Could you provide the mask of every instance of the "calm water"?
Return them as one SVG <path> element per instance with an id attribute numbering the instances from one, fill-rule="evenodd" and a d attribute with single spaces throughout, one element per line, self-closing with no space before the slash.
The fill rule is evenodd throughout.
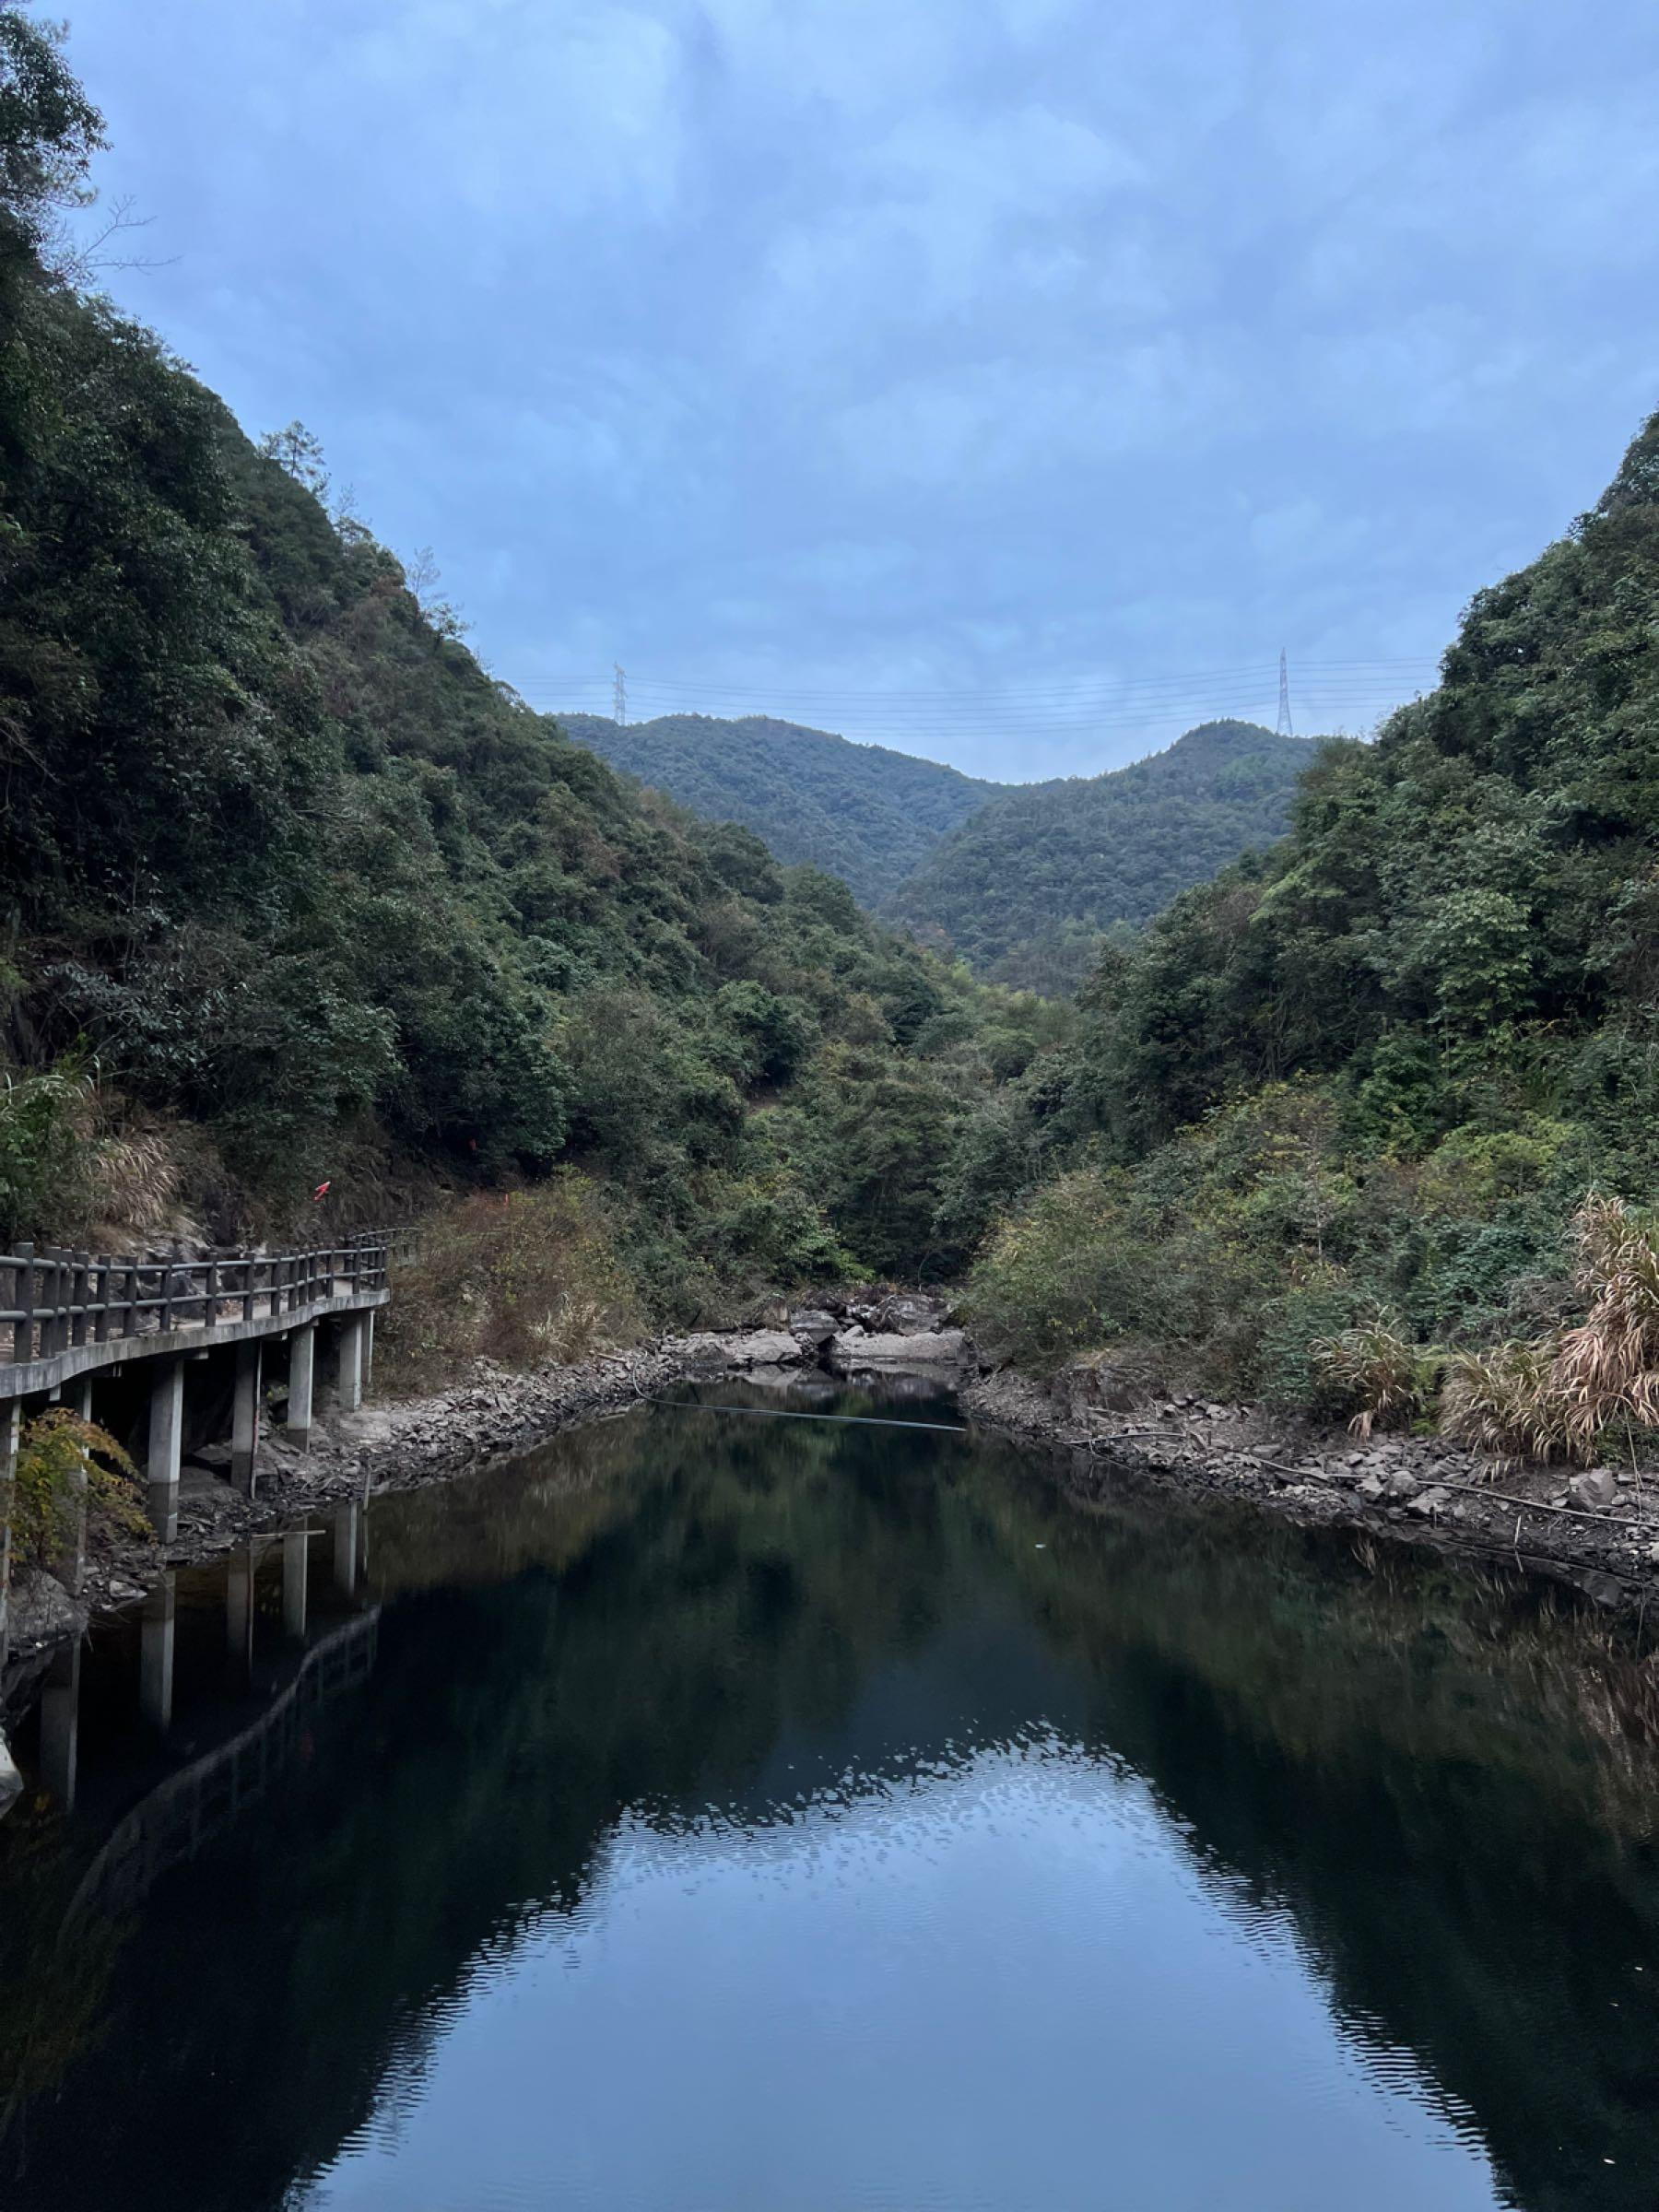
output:
<path id="1" fill-rule="evenodd" d="M 1124 1495 L 1085 1513 L 1001 1447 L 920 1428 L 841 1427 L 689 1411 L 644 1413 L 555 1443 L 506 1476 L 377 1504 L 206 1573 L 100 1636 L 18 1734 L 33 1792 L 0 1830 L 0 2199 L 11 2211 L 488 2212 L 494 2207 L 1053 2212 L 1417 2212 L 1653 2206 L 1659 2200 L 1659 1776 L 1638 1732 L 1643 1673 L 1536 1592 Z M 880 1406 L 843 1394 L 839 1408 L 949 1421 L 947 1402 Z"/>

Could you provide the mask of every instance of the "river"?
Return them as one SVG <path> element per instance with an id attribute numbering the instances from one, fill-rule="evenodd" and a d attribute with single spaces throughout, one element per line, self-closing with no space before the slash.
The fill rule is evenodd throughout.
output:
<path id="1" fill-rule="evenodd" d="M 349 1510 L 175 1585 L 65 1662 L 16 1745 L 31 1789 L 0 1830 L 0 2198 L 12 2212 L 491 2212 L 560 2206 L 649 2212 L 1306 2212 L 1648 2211 L 1659 2194 L 1659 1789 L 1645 1673 L 1614 1638 L 1540 1585 L 1288 1528 L 1216 1503 L 1179 1509 L 1123 1486 L 1084 1509 L 1039 1464 L 960 1428 L 949 1399 L 722 1385 L 708 1404 L 648 1409 L 554 1441 L 510 1469 Z M 864 1418 L 775 1420 L 764 1407 Z"/>

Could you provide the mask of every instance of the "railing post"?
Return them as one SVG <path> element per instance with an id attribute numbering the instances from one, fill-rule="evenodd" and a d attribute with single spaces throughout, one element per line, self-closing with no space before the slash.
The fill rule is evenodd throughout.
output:
<path id="1" fill-rule="evenodd" d="M 69 1343 L 78 1347 L 87 1342 L 89 1253 L 78 1250 L 74 1253 L 70 1285 Z"/>
<path id="2" fill-rule="evenodd" d="M 159 1316 L 159 1324 L 163 1333 L 171 1333 L 174 1324 L 174 1271 L 170 1255 L 162 1258 L 162 1273 L 159 1288 L 161 1300 Z"/>
<path id="3" fill-rule="evenodd" d="M 20 1364 L 31 1361 L 34 1350 L 35 1249 L 32 1241 L 18 1242 L 16 1254 L 20 1263 L 13 1301 L 19 1316 L 14 1325 L 14 1360 Z"/>
<path id="4" fill-rule="evenodd" d="M 254 1317 L 254 1261 L 252 1253 L 247 1253 L 243 1260 L 242 1319 L 251 1322 Z"/>
<path id="5" fill-rule="evenodd" d="M 217 1324 L 218 1296 L 218 1265 L 217 1253 L 208 1255 L 204 1264 L 203 1323 L 205 1331 L 211 1331 Z"/>
<path id="6" fill-rule="evenodd" d="M 41 1324 L 41 1354 L 43 1359 L 54 1355 L 61 1347 L 62 1267 L 60 1248 L 48 1245 L 42 1254 L 42 1283 L 43 1294 Z"/>
<path id="7" fill-rule="evenodd" d="M 100 1343 L 106 1342 L 110 1335 L 113 1271 L 109 1253 L 97 1255 L 96 1265 L 99 1291 L 93 1324 L 93 1341 Z"/>

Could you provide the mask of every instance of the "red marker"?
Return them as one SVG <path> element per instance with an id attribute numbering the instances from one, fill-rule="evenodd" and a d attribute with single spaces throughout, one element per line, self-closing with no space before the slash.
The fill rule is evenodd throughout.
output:
<path id="1" fill-rule="evenodd" d="M 332 1187 L 331 1181 L 325 1180 L 317 1186 L 313 1193 L 313 1202 L 318 1202 L 324 1198 Z"/>

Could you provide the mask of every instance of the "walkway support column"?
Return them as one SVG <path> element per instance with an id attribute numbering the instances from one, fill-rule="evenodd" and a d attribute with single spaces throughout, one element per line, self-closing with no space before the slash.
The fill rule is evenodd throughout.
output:
<path id="1" fill-rule="evenodd" d="M 339 1413 L 353 1414 L 360 1407 L 362 1396 L 362 1359 L 363 1335 L 361 1316 L 347 1316 L 340 1322 L 338 1334 L 336 1402 Z"/>
<path id="2" fill-rule="evenodd" d="M 314 1323 L 295 1330 L 289 1338 L 288 1390 L 285 1433 L 301 1451 L 309 1450 L 312 1417 L 315 1369 L 316 1328 Z"/>
<path id="3" fill-rule="evenodd" d="M 362 1344 L 360 1367 L 361 1394 L 366 1397 L 371 1394 L 375 1318 L 375 1311 L 371 1308 L 361 1316 Z"/>
<path id="4" fill-rule="evenodd" d="M 0 1401 L 0 1667 L 8 1654 L 9 1603 L 13 1545 L 13 1511 L 21 1421 L 21 1402 L 14 1399 Z"/>
<path id="5" fill-rule="evenodd" d="M 184 1363 L 181 1358 L 159 1362 L 151 1390 L 147 1474 L 149 1515 L 159 1540 L 166 1545 L 176 1541 L 182 1425 Z"/>
<path id="6" fill-rule="evenodd" d="M 254 1468 L 258 1441 L 262 1376 L 262 1346 L 256 1341 L 237 1346 L 233 1408 L 230 1477 L 234 1487 L 245 1496 L 252 1498 L 254 1487 Z"/>

